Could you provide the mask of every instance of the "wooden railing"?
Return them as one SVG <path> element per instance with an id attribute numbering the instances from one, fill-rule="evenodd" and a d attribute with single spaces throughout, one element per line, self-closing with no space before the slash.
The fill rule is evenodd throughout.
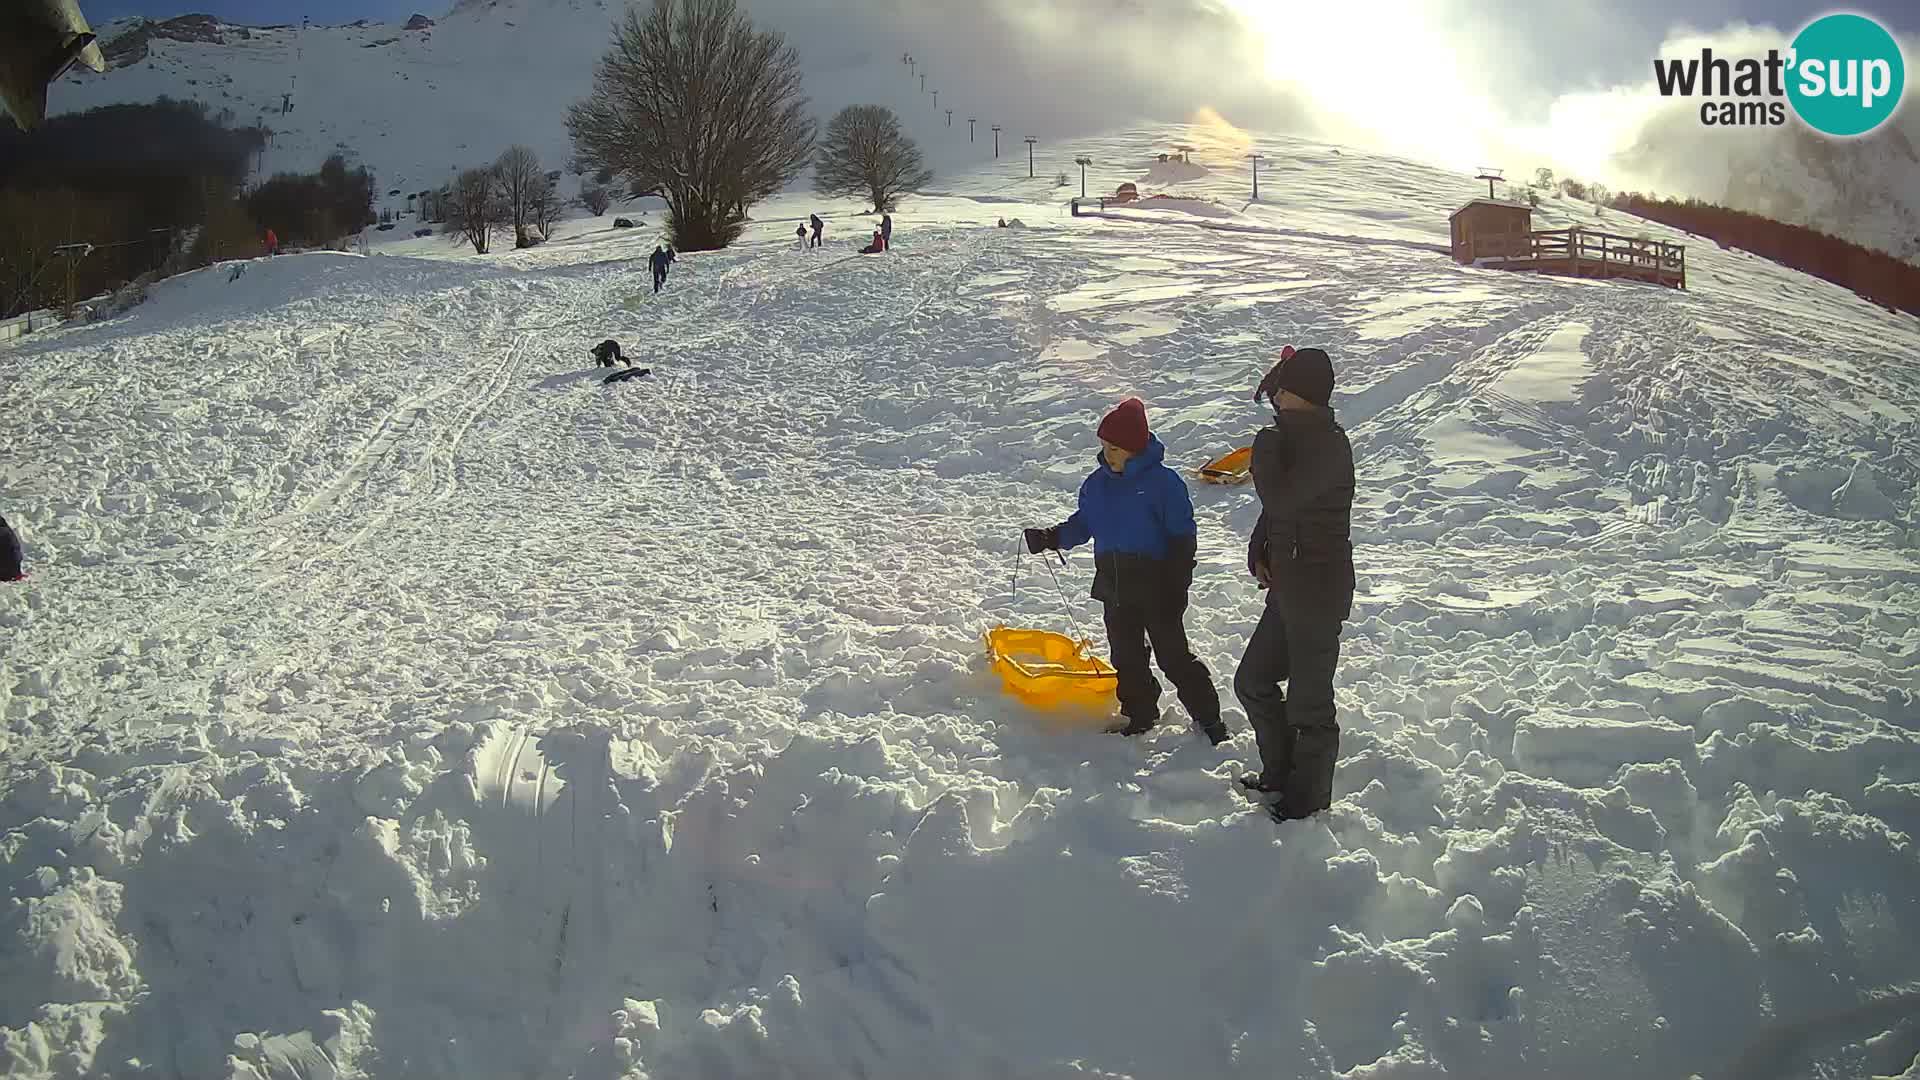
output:
<path id="1" fill-rule="evenodd" d="M 1569 229 L 1477 234 L 1473 238 L 1473 257 L 1551 264 L 1553 269 L 1577 274 L 1589 269 L 1594 276 L 1607 276 L 1615 269 L 1628 276 L 1685 282 L 1685 248 L 1682 244 L 1623 236 L 1575 227 Z"/>
<path id="2" fill-rule="evenodd" d="M 1529 234 L 1534 259 L 1567 260 L 1582 264 L 1590 262 L 1599 265 L 1623 265 L 1633 269 L 1654 271 L 1663 275 L 1683 276 L 1685 268 L 1685 249 L 1683 244 L 1628 237 L 1578 228 L 1560 230 L 1538 230 Z"/>

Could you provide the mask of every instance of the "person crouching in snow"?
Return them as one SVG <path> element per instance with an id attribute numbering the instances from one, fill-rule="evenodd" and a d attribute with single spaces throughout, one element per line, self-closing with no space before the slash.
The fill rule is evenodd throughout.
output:
<path id="1" fill-rule="evenodd" d="M 11 582 L 24 580 L 23 564 L 24 556 L 22 545 L 18 537 L 4 517 L 0 517 L 0 582 Z"/>
<path id="2" fill-rule="evenodd" d="M 1118 683 L 1117 696 L 1127 724 L 1115 730 L 1124 735 L 1144 734 L 1158 723 L 1161 688 L 1149 669 L 1149 646 L 1196 726 L 1216 745 L 1227 738 L 1211 673 L 1190 648 L 1183 620 L 1195 565 L 1197 528 L 1186 483 L 1163 463 L 1165 448 L 1150 432 L 1143 402 L 1130 397 L 1106 415 L 1096 431 L 1103 447 L 1094 470 L 1080 486 L 1077 511 L 1060 526 L 1024 530 L 1029 552 L 1069 549 L 1093 539 L 1095 546 L 1095 575 L 1091 595 L 1103 603 L 1105 624 Z"/>

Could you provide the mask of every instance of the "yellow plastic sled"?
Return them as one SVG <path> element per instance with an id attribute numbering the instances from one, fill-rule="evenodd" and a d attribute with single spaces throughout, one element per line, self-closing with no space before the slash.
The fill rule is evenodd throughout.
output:
<path id="1" fill-rule="evenodd" d="M 1252 448 L 1248 446 L 1234 450 L 1203 465 L 1196 472 L 1203 481 L 1220 484 L 1239 484 L 1251 479 Z"/>
<path id="2" fill-rule="evenodd" d="M 1005 691 L 1032 708 L 1043 710 L 1112 710 L 1117 684 L 1115 670 L 1104 660 L 1090 654 L 1090 643 L 1047 631 L 1001 626 L 986 631 L 983 636 L 992 670 L 1000 677 Z"/>

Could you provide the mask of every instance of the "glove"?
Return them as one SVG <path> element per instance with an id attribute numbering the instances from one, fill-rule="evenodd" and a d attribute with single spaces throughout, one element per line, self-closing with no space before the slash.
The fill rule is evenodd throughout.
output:
<path id="1" fill-rule="evenodd" d="M 1275 364 L 1263 378 L 1254 391 L 1253 400 L 1257 403 L 1264 398 L 1270 400 L 1275 399 L 1280 391 L 1280 377 L 1285 364 L 1293 356 L 1295 349 L 1290 345 L 1286 345 L 1282 348 L 1280 361 Z"/>
<path id="2" fill-rule="evenodd" d="M 1025 528 L 1023 533 L 1029 553 L 1035 554 L 1051 550 L 1058 550 L 1058 528 Z"/>

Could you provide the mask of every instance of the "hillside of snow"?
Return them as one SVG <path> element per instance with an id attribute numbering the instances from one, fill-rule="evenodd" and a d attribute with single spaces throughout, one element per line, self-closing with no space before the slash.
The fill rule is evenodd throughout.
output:
<path id="1" fill-rule="evenodd" d="M 401 23 L 248 27 L 195 15 L 167 21 L 121 20 L 99 28 L 112 66 L 104 75 L 78 69 L 51 87 L 49 109 L 57 113 L 166 95 L 232 110 L 235 123 L 262 122 L 275 132 L 257 174 L 315 169 L 332 152 L 348 153 L 374 170 L 382 209 L 409 210 L 403 194 L 439 186 L 458 169 L 489 163 L 512 141 L 532 146 L 551 170 L 562 168 L 572 155 L 563 120 L 568 105 L 584 96 L 623 4 L 617 0 L 460 0 L 449 13 L 430 11 Z M 1814 227 L 1909 260 L 1920 258 L 1920 121 L 1910 108 L 1882 133 L 1860 140 L 1826 140 L 1795 126 L 1731 135 L 1701 127 L 1693 110 L 1680 109 L 1652 118 L 1639 143 L 1621 152 L 1615 164 L 1662 192 L 1691 192 L 1735 207 Z M 878 103 L 895 109 L 938 171 L 967 171 L 993 162 L 990 124 L 1002 123 L 1005 159 L 1019 158 L 1027 133 L 1041 137 L 1041 174 L 1073 170 L 1063 137 L 1076 132 L 1020 115 L 983 115 L 970 141 L 965 121 L 984 88 L 971 66 L 943 73 L 929 88 L 947 91 L 940 108 L 893 52 L 841 40 L 845 12 L 824 18 L 831 5 L 750 0 L 744 5 L 762 25 L 785 32 L 801 56 L 809 96 L 823 119 L 847 103 Z M 1103 91 L 1130 100 L 1152 101 L 1150 86 Z M 872 38 L 901 29 L 882 15 Z M 995 58 L 1017 66 L 1032 60 L 1012 54 Z M 1518 162 L 1512 175 L 1529 176 L 1532 167 Z M 568 176 L 562 189 L 571 196 L 578 183 Z M 1166 63 L 1193 59 L 1173 52 Z"/>
<path id="2" fill-rule="evenodd" d="M 489 163 L 513 141 L 535 148 L 548 169 L 561 169 L 573 155 L 564 123 L 566 107 L 585 96 L 624 5 L 616 0 L 463 0 L 451 11 L 394 24 L 243 26 L 200 16 L 163 21 L 119 20 L 99 28 L 112 59 L 107 73 L 69 74 L 50 90 L 50 111 L 58 113 L 163 96 L 205 102 L 214 112 L 231 109 L 235 124 L 263 123 L 274 132 L 255 173 L 312 170 L 331 153 L 346 153 L 375 172 L 379 208 L 406 210 L 404 194 L 440 186 L 458 169 Z M 952 127 L 894 57 L 811 38 L 805 13 L 776 6 L 763 14 L 805 46 L 806 89 L 823 117 L 845 104 L 873 101 L 895 107 L 938 165 L 992 161 L 991 135 L 983 122 L 969 144 L 964 116 Z M 1011 136 L 1003 149 L 1009 161 L 1022 146 Z"/>
<path id="3" fill-rule="evenodd" d="M 165 282 L 127 315 L 0 345 L 0 509 L 24 534 L 31 578 L 0 593 L 0 1073 L 13 1077 L 1329 1077 L 1914 1076 L 1920 1032 L 1895 989 L 1920 972 L 1920 323 L 1754 257 L 1691 243 L 1688 292 L 1461 268 L 1435 250 L 1473 185 L 1409 163 L 1276 136 L 1258 204 L 1218 131 L 1148 127 L 1062 147 L 1095 158 L 1090 190 L 1132 180 L 1187 207 L 1069 217 L 1063 190 L 1015 165 L 951 174 L 897 212 L 893 252 L 854 256 L 874 224 L 852 204 L 776 198 L 732 251 L 684 256 L 657 297 L 642 264 L 658 233 L 576 219 L 549 245 L 480 258 L 437 238 L 214 267 Z M 1231 742 L 1211 748 L 1172 703 L 1154 734 L 1123 740 L 1019 709 L 984 668 L 979 635 L 999 621 L 1102 636 L 1084 549 L 1058 575 L 1015 555 L 1020 528 L 1068 515 L 1104 409 L 1135 393 L 1182 470 L 1246 442 L 1266 418 L 1250 391 L 1285 341 L 1328 348 L 1359 465 L 1356 608 L 1342 645 L 1337 803 L 1323 819 L 1277 826 L 1234 790 L 1255 749 L 1227 688 L 1262 601 L 1243 564 L 1255 493 L 1190 481 L 1202 533 L 1188 628 L 1227 700 Z M 1665 228 L 1552 202 L 1537 220 L 1687 239 Z M 586 351 L 609 336 L 653 374 L 603 387 Z M 1146 184 L 1158 151 L 1191 142 L 1206 176 Z M 829 249 L 801 251 L 793 224 L 819 208 Z"/>

